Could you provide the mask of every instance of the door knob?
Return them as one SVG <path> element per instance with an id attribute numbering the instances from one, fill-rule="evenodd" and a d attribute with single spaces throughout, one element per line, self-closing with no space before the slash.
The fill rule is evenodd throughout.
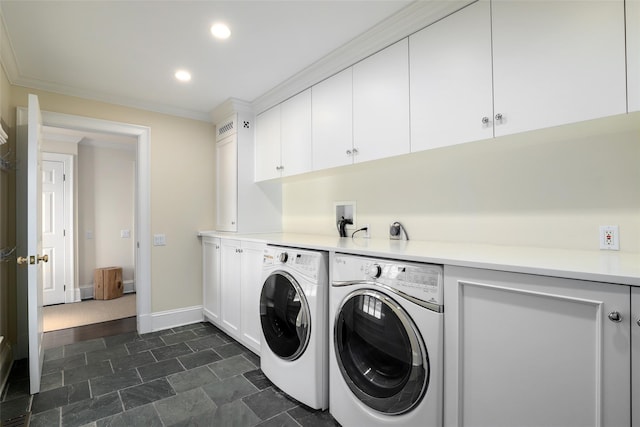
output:
<path id="1" fill-rule="evenodd" d="M 47 263 L 49 259 L 48 255 L 44 254 L 46 255 L 40 256 L 38 256 L 38 262 L 42 262 L 40 261 Z"/>
<path id="2" fill-rule="evenodd" d="M 18 257 L 17 258 L 17 264 L 21 265 L 26 264 L 29 262 L 29 258 L 20 256 Z"/>

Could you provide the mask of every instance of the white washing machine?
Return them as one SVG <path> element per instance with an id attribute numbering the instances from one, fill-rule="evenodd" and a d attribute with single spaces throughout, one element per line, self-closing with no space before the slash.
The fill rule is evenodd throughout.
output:
<path id="1" fill-rule="evenodd" d="M 263 284 L 260 297 L 261 343 L 261 368 L 264 373 L 276 386 L 295 399 L 314 409 L 326 409 L 328 405 L 328 293 L 329 289 L 328 274 L 328 254 L 324 252 L 269 246 L 265 251 L 263 262 Z"/>
<path id="2" fill-rule="evenodd" d="M 332 281 L 330 291 L 330 350 L 329 354 L 330 386 L 330 400 L 329 409 L 334 418 L 345 427 L 408 426 L 435 427 L 443 424 L 443 266 L 437 265 L 336 254 L 332 258 Z"/>

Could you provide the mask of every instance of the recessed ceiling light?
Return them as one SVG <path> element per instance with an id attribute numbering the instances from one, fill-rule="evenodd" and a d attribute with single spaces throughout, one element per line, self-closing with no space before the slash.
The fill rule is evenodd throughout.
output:
<path id="1" fill-rule="evenodd" d="M 219 39 L 227 39 L 230 35 L 231 34 L 230 30 L 228 26 L 222 23 L 216 23 L 211 26 L 211 32 L 213 36 Z"/>
<path id="2" fill-rule="evenodd" d="M 191 75 L 188 71 L 184 70 L 178 70 L 177 72 L 176 70 L 175 77 L 176 79 L 183 82 L 187 82 L 191 80 Z"/>

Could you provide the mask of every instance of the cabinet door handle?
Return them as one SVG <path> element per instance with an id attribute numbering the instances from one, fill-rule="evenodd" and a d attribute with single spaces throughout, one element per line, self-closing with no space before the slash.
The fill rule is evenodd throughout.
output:
<path id="1" fill-rule="evenodd" d="M 353 155 L 352 154 L 352 150 L 346 150 L 346 154 L 349 156 Z"/>
<path id="2" fill-rule="evenodd" d="M 489 123 L 489 118 L 485 116 L 485 117 L 482 118 L 482 124 L 484 124 L 485 125 Z"/>
<path id="3" fill-rule="evenodd" d="M 497 113 L 495 116 L 495 120 L 500 121 L 503 119 L 503 115 L 501 113 Z"/>
<path id="4" fill-rule="evenodd" d="M 357 155 L 358 154 L 358 150 L 359 149 L 355 148 L 353 150 L 353 155 Z"/>
<path id="5" fill-rule="evenodd" d="M 622 316 L 619 312 L 615 311 L 608 313 L 608 318 L 612 321 L 617 323 L 622 322 L 623 317 Z"/>
<path id="6" fill-rule="evenodd" d="M 636 322 L 639 327 L 640 327 L 640 316 L 637 320 L 637 322 Z"/>

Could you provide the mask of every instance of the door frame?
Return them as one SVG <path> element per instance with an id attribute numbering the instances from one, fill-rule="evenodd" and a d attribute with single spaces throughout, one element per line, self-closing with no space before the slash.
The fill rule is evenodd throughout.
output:
<path id="1" fill-rule="evenodd" d="M 135 260 L 137 330 L 139 334 L 152 332 L 151 294 L 151 219 L 150 186 L 150 136 L 151 128 L 144 126 L 53 112 L 42 111 L 43 125 L 91 132 L 101 132 L 135 137 L 137 139 L 136 158 L 135 222 L 134 226 L 136 243 Z"/>
<path id="2" fill-rule="evenodd" d="M 73 154 L 64 154 L 42 151 L 42 161 L 57 161 L 63 163 L 65 176 L 64 185 L 64 225 L 65 233 L 64 240 L 65 244 L 64 253 L 65 260 L 64 267 L 64 275 L 66 288 L 64 294 L 64 303 L 76 302 L 80 301 L 80 290 L 76 287 L 75 280 L 75 249 L 74 245 L 75 239 L 74 218 L 73 214 L 74 210 L 74 176 L 73 172 L 74 158 Z"/>

